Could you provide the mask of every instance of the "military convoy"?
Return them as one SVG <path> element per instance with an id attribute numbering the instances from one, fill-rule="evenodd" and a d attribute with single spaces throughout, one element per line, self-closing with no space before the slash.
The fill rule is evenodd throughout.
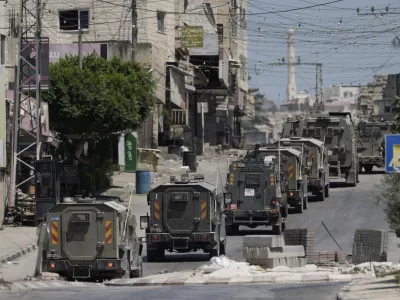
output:
<path id="1" fill-rule="evenodd" d="M 301 150 L 305 159 L 305 174 L 307 177 L 307 190 L 314 195 L 317 196 L 318 201 L 324 201 L 326 197 L 329 197 L 330 182 L 329 177 L 329 166 L 327 158 L 327 149 L 322 141 L 311 138 L 304 138 L 293 137 L 289 138 L 284 138 L 280 140 L 281 145 L 299 150 Z"/>
<path id="2" fill-rule="evenodd" d="M 182 174 L 180 181 L 172 175 L 170 182 L 159 186 L 151 190 L 148 195 L 148 204 L 150 207 L 150 215 L 140 217 L 140 227 L 146 231 L 147 254 L 147 261 L 152 262 L 164 257 L 165 251 L 183 253 L 193 251 L 202 250 L 211 257 L 218 256 L 226 253 L 226 239 L 223 194 L 218 192 L 216 187 L 204 181 L 204 175 L 199 174 L 191 176 L 188 174 Z"/>
<path id="3" fill-rule="evenodd" d="M 46 212 L 44 220 L 38 227 L 38 253 L 35 273 L 39 276 L 43 272 L 57 273 L 66 278 L 73 279 L 104 279 L 141 277 L 143 273 L 141 253 L 143 246 L 136 234 L 136 221 L 135 216 L 131 214 L 128 208 L 114 201 L 97 201 L 93 199 L 77 199 L 76 201 L 58 204 Z"/>
<path id="4" fill-rule="evenodd" d="M 389 133 L 391 126 L 391 122 L 384 121 L 380 122 L 360 121 L 357 126 L 358 142 L 359 164 L 359 174 L 364 167 L 365 173 L 371 173 L 374 166 L 379 168 L 383 166 L 384 162 L 385 140 L 384 141 L 385 134 Z"/>
<path id="5" fill-rule="evenodd" d="M 288 213 L 287 195 L 285 192 L 285 187 L 281 181 L 279 162 L 276 156 L 269 155 L 265 156 L 259 156 L 259 145 L 256 145 L 256 149 L 248 154 L 243 160 L 235 161 L 230 164 L 224 196 L 225 201 L 226 231 L 228 235 L 232 235 L 237 234 L 240 225 L 244 225 L 254 229 L 259 226 L 272 226 L 273 233 L 278 235 L 282 233 L 286 226 L 286 220 Z"/>
<path id="6" fill-rule="evenodd" d="M 323 142 L 328 152 L 329 174 L 330 178 L 345 178 L 348 185 L 352 186 L 356 186 L 358 179 L 358 172 L 357 139 L 353 121 L 350 113 L 344 112 L 329 112 L 328 114 L 324 113 L 320 113 L 288 120 L 283 126 L 282 137 L 287 138 L 293 137 L 314 138 Z"/>

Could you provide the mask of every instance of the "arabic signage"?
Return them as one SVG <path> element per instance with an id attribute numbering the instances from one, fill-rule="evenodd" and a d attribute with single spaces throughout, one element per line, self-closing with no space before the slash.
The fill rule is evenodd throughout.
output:
<path id="1" fill-rule="evenodd" d="M 137 139 L 133 132 L 125 134 L 125 172 L 136 172 L 136 163 Z"/>
<path id="2" fill-rule="evenodd" d="M 203 48 L 204 34 L 203 27 L 201 26 L 186 26 L 182 28 L 182 47 L 185 48 Z"/>

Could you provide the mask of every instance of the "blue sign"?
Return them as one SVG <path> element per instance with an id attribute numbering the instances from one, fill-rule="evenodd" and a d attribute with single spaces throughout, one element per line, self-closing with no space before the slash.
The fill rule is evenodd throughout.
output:
<path id="1" fill-rule="evenodd" d="M 400 172 L 400 134 L 389 134 L 385 135 L 385 169 L 386 173 Z"/>
<path id="2" fill-rule="evenodd" d="M 51 216 L 51 221 L 59 221 L 60 220 L 58 216 L 53 216 L 52 218 Z"/>

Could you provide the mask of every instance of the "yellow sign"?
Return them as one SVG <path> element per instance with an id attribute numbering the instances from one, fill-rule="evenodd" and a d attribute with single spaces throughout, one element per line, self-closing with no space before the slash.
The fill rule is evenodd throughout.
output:
<path id="1" fill-rule="evenodd" d="M 398 143 L 397 145 L 393 145 L 393 159 L 394 163 L 393 167 L 396 168 L 400 167 L 400 146 Z"/>
<path id="2" fill-rule="evenodd" d="M 203 48 L 204 36 L 203 26 L 186 26 L 182 28 L 182 47 L 185 48 Z"/>

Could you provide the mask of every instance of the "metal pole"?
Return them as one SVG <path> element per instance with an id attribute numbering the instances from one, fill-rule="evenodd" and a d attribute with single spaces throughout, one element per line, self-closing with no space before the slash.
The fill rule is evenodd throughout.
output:
<path id="1" fill-rule="evenodd" d="M 40 91 L 41 87 L 40 81 L 41 83 L 41 0 L 36 0 L 37 15 L 36 38 L 36 159 L 40 161 L 41 155 L 41 99 Z"/>
<path id="2" fill-rule="evenodd" d="M 132 14 L 131 19 L 132 17 L 132 61 L 135 61 L 136 59 L 137 41 L 137 13 L 136 0 L 132 0 L 131 6 Z"/>
<path id="3" fill-rule="evenodd" d="M 202 128 L 202 153 L 203 155 L 205 151 L 204 146 L 205 143 L 204 142 L 205 138 L 204 133 L 204 107 L 203 109 L 204 102 L 201 102 L 201 118 L 202 126 L 201 124 Z"/>
<path id="4" fill-rule="evenodd" d="M 79 67 L 82 71 L 82 32 L 81 28 L 79 28 L 78 35 L 78 55 L 79 63 Z"/>
<path id="5" fill-rule="evenodd" d="M 8 207 L 14 207 L 16 198 L 17 163 L 18 161 L 17 157 L 18 153 L 18 144 L 19 126 L 20 104 L 20 96 L 21 74 L 21 67 L 22 61 L 19 55 L 18 58 L 15 75 L 14 97 L 13 114 L 14 119 L 12 141 L 13 139 L 12 152 L 13 157 L 12 160 L 11 176 L 9 199 Z M 22 46 L 22 31 L 24 12 L 24 8 L 25 0 L 21 0 L 20 5 L 20 11 L 17 28 L 18 28 L 18 34 L 17 53 L 20 53 Z"/>

